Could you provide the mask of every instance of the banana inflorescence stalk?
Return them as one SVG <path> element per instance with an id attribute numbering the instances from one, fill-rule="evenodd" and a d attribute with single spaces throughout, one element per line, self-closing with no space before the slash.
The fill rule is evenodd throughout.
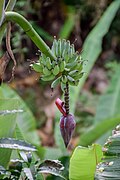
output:
<path id="1" fill-rule="evenodd" d="M 55 102 L 59 110 L 62 114 L 61 118 L 60 119 L 60 130 L 66 147 L 68 146 L 76 125 L 73 115 L 69 113 L 69 85 L 76 86 L 78 85 L 79 81 L 79 80 L 83 75 L 83 71 L 82 73 L 83 67 L 83 62 L 81 57 L 79 53 L 75 51 L 74 45 L 69 43 L 71 42 L 69 41 L 64 39 L 60 40 L 62 39 L 57 40 L 55 37 L 51 49 L 51 51 L 56 58 L 52 61 L 51 58 L 46 56 L 42 51 L 41 53 L 38 62 L 31 65 L 34 70 L 40 73 L 41 73 L 41 79 L 44 81 L 49 81 L 53 80 L 51 87 L 52 89 L 56 87 L 59 84 L 61 84 L 61 88 L 64 94 L 64 102 L 57 98 L 56 102 Z"/>
<path id="2" fill-rule="evenodd" d="M 64 99 L 65 105 L 66 115 L 70 114 L 69 113 L 69 85 L 67 81 L 65 90 L 64 95 Z"/>

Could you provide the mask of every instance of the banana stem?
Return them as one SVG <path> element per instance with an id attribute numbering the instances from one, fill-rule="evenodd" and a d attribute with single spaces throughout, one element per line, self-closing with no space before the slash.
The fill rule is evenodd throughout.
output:
<path id="1" fill-rule="evenodd" d="M 49 47 L 42 39 L 34 29 L 32 26 L 23 16 L 16 12 L 7 11 L 6 13 L 5 11 L 5 21 L 13 21 L 20 25 L 20 26 L 24 31 L 30 38 L 40 50 L 43 53 L 48 57 L 52 58 L 50 59 L 52 60 L 56 59 L 56 58 L 52 52 L 51 51 Z"/>
<path id="2" fill-rule="evenodd" d="M 69 86 L 68 82 L 66 82 L 66 86 L 64 95 L 65 107 L 66 111 L 66 115 L 70 114 L 69 113 Z"/>

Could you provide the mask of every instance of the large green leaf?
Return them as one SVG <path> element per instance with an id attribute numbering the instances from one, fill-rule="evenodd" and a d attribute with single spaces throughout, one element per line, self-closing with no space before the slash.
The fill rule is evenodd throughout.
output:
<path id="1" fill-rule="evenodd" d="M 0 138 L 7 137 L 13 137 L 14 135 L 16 124 L 16 117 L 17 113 L 6 113 L 8 114 L 2 113 L 0 115 Z M 17 99 L 12 99 L 14 100 L 8 99 L 0 99 L 0 111 L 5 112 L 6 110 L 11 111 L 16 110 L 16 112 L 17 112 L 18 106 L 19 104 Z M 4 166 L 5 167 L 6 167 L 9 161 L 11 153 L 11 150 L 0 149 L 0 165 Z M 0 90 L 1 92 L 1 87 L 0 86 Z M 0 93 L 0 95 L 1 94 L 3 93 Z"/>
<path id="2" fill-rule="evenodd" d="M 102 42 L 103 38 L 107 33 L 114 18 L 120 6 L 120 0 L 114 0 L 107 9 L 102 16 L 99 21 L 93 29 L 89 34 L 86 39 L 83 46 L 83 50 L 82 57 L 84 60 L 88 60 L 88 61 L 84 67 L 84 71 L 85 73 L 83 77 L 81 79 L 78 87 L 75 87 L 71 88 L 71 94 L 70 92 L 71 102 L 71 109 L 74 113 L 75 107 L 75 102 L 77 101 L 79 94 L 79 93 L 83 86 L 90 72 L 102 50 Z"/>
<path id="3" fill-rule="evenodd" d="M 89 144 L 90 144 L 96 140 L 102 135 L 106 133 L 108 131 L 113 128 L 118 124 L 119 124 L 120 120 L 120 109 L 119 111 L 120 103 L 120 70 L 120 66 L 119 64 L 115 71 L 111 81 L 108 89 L 106 93 L 100 97 L 100 99 L 98 103 L 97 111 L 95 117 L 95 123 L 92 128 L 88 129 L 85 133 L 81 135 L 80 140 L 80 144 L 85 146 Z"/>
<path id="4" fill-rule="evenodd" d="M 100 145 L 95 144 L 87 148 L 79 146 L 77 147 L 73 153 L 73 154 L 70 160 L 69 177 L 70 180 L 93 180 L 94 178 L 94 177 L 96 166 L 101 160 L 102 156 L 102 150 Z"/>
<path id="5" fill-rule="evenodd" d="M 34 145 L 35 145 L 38 151 L 37 152 L 41 157 L 42 158 L 43 158 L 42 155 L 43 157 L 44 152 L 43 148 L 40 147 L 40 140 L 37 134 L 36 129 L 36 122 L 34 117 L 32 113 L 27 106 L 20 96 L 8 86 L 6 85 L 2 85 L 1 90 L 5 98 L 12 98 L 13 101 L 14 99 L 14 98 L 19 100 L 19 109 L 23 110 L 23 113 L 19 113 L 17 117 L 16 136 L 15 134 L 15 136 L 16 138 L 25 140 L 25 141 L 29 142 Z"/>

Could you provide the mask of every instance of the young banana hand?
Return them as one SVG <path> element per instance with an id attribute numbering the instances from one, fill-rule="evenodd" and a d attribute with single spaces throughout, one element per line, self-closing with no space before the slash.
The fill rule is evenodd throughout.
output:
<path id="1" fill-rule="evenodd" d="M 75 50 L 74 44 L 70 44 L 70 41 L 68 40 L 62 39 L 56 40 L 58 39 L 54 38 L 53 44 L 51 48 L 52 53 L 56 56 L 56 59 L 52 60 L 44 54 L 42 52 L 39 58 L 39 62 L 32 64 L 31 67 L 37 72 L 41 73 L 41 79 L 44 81 L 49 81 L 53 80 L 51 87 L 53 88 L 60 83 L 62 87 L 68 82 L 70 85 L 77 86 L 81 77 L 83 76 L 83 62 L 80 54 L 76 51 Z"/>

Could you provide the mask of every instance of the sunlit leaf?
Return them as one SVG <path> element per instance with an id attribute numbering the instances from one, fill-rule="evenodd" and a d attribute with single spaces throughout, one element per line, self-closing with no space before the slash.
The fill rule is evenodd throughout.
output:
<path id="1" fill-rule="evenodd" d="M 7 137 L 13 137 L 14 135 L 16 124 L 17 111 L 19 106 L 19 101 L 16 99 L 11 100 L 11 99 L 0 99 L 0 112 L 2 112 L 0 116 L 0 138 Z M 5 167 L 6 167 L 9 161 L 11 153 L 11 150 L 1 149 L 0 149 L 0 164 Z M 9 112 L 14 111 L 12 110 L 16 110 L 16 113 L 7 113 L 7 115 L 4 115 L 6 111 Z M 0 89 L 0 94 L 2 94 L 1 91 L 1 86 Z M 2 98 L 3 98 L 4 95 L 2 95 Z"/>
<path id="2" fill-rule="evenodd" d="M 9 87 L 6 85 L 2 85 L 1 90 L 2 94 L 3 92 L 4 98 L 10 98 L 14 99 L 14 98 L 18 100 L 19 102 L 19 109 L 24 111 L 22 113 L 18 113 L 17 120 L 16 132 L 15 137 L 18 139 L 22 139 L 26 141 L 31 143 L 31 144 L 35 145 L 38 150 L 37 152 L 42 159 L 44 154 L 44 150 L 45 149 L 41 148 L 40 144 L 40 140 L 36 132 L 36 122 L 34 117 L 32 113 L 20 96 L 14 91 Z"/>
<path id="3" fill-rule="evenodd" d="M 95 144 L 87 148 L 85 147 L 78 146 L 74 151 L 72 156 L 70 160 L 69 177 L 70 180 L 93 180 L 94 178 L 94 177 L 96 166 L 101 160 L 102 156 L 102 149 L 100 145 Z"/>

